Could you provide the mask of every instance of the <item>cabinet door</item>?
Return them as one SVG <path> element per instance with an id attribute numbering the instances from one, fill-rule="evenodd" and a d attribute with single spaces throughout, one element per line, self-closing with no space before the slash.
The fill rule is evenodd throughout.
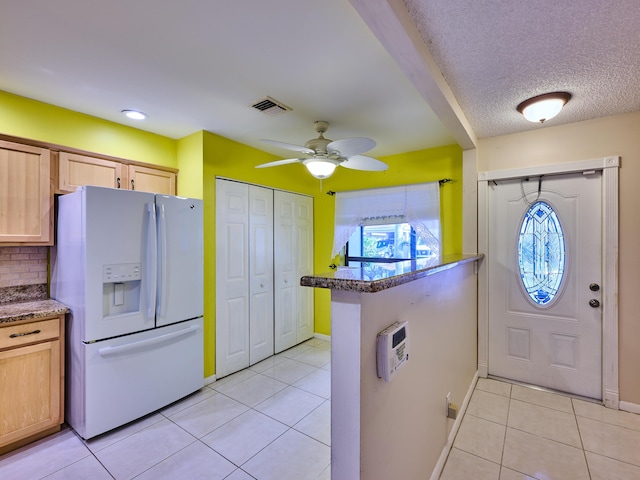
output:
<path id="1" fill-rule="evenodd" d="M 249 190 L 249 286 L 250 304 L 249 335 L 250 339 L 249 352 L 249 362 L 251 366 L 274 354 L 273 267 L 273 189 L 250 185 Z"/>
<path id="2" fill-rule="evenodd" d="M 295 251 L 296 247 L 295 216 L 295 195 L 285 192 L 276 191 L 274 198 L 274 306 L 275 314 L 274 319 L 275 353 L 281 352 L 297 344 L 297 293 L 296 276 L 297 272 L 296 261 L 297 255 Z"/>
<path id="3" fill-rule="evenodd" d="M 0 417 L 0 447 L 61 424 L 61 384 L 60 339 L 23 347 L 0 351 Z"/>
<path id="4" fill-rule="evenodd" d="M 127 188 L 127 177 L 122 175 L 126 172 L 126 167 L 119 162 L 66 152 L 60 152 L 59 157 L 59 191 L 63 193 L 69 193 L 75 191 L 79 186 L 88 185 L 116 188 Z"/>
<path id="5" fill-rule="evenodd" d="M 0 242 L 11 244 L 30 244 L 51 245 L 53 241 L 53 195 L 51 187 L 50 153 L 48 149 L 39 148 L 0 140 Z"/>
<path id="6" fill-rule="evenodd" d="M 216 179 L 216 376 L 220 378 L 249 366 L 249 312 L 250 308 L 249 281 L 249 249 L 248 245 L 249 233 L 249 185 L 241 183 Z"/>
<path id="7" fill-rule="evenodd" d="M 129 183 L 127 188 L 134 190 L 142 191 L 161 194 L 172 195 L 176 195 L 176 174 L 172 172 L 146 167 L 134 165 L 129 165 Z"/>
<path id="8" fill-rule="evenodd" d="M 300 277 L 313 274 L 313 198 L 305 196 L 276 190 L 274 200 L 274 268 L 275 352 L 278 353 L 299 343 L 313 336 L 314 326 L 314 314 L 313 289 L 300 286 Z"/>
<path id="9" fill-rule="evenodd" d="M 301 195 L 296 195 L 295 225 L 296 243 L 296 260 L 297 276 L 296 280 L 297 292 L 297 308 L 296 339 L 298 344 L 312 337 L 314 332 L 314 289 L 300 286 L 300 277 L 313 275 L 314 271 L 313 232 L 313 198 Z"/>

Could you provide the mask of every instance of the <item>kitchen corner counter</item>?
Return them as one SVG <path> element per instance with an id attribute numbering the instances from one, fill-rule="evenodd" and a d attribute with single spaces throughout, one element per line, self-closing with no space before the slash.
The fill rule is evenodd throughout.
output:
<path id="1" fill-rule="evenodd" d="M 39 300 L 15 302 L 0 304 L 0 324 L 3 324 L 12 322 L 64 315 L 70 311 L 67 306 L 53 299 L 43 299 Z"/>
<path id="2" fill-rule="evenodd" d="M 362 268 L 340 267 L 336 271 L 327 273 L 302 277 L 300 281 L 301 286 L 367 293 L 374 293 L 413 281 L 423 277 L 427 276 L 465 264 L 483 259 L 485 254 L 456 254 L 433 259 L 422 259 L 392 263 L 371 263 Z"/>

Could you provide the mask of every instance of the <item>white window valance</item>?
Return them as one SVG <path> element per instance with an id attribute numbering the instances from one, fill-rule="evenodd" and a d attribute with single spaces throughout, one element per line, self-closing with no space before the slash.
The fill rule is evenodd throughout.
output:
<path id="1" fill-rule="evenodd" d="M 434 182 L 420 184 L 341 192 L 336 193 L 334 243 L 332 256 L 337 255 L 358 227 L 369 225 L 397 223 L 409 223 L 416 232 L 417 236 L 436 254 L 440 254 L 440 216 L 439 183 Z"/>

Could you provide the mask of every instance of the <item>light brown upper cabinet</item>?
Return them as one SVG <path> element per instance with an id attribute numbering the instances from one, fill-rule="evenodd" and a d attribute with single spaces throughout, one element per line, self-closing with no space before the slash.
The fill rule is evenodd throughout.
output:
<path id="1" fill-rule="evenodd" d="M 59 152 L 59 183 L 58 187 L 61 192 L 69 193 L 75 191 L 79 186 L 88 185 L 117 188 L 127 188 L 127 178 L 123 176 L 123 171 L 127 173 L 127 166 L 119 162 L 72 153 L 64 152 Z"/>
<path id="2" fill-rule="evenodd" d="M 7 245 L 53 245 L 53 197 L 51 181 L 51 155 L 48 149 L 26 145 L 0 140 L 0 243 Z"/>
<path id="3" fill-rule="evenodd" d="M 175 195 L 176 191 L 176 174 L 172 172 L 147 167 L 136 165 L 129 165 L 129 188 L 136 190 L 155 193 Z"/>
<path id="4" fill-rule="evenodd" d="M 75 191 L 79 186 L 88 185 L 118 188 L 164 194 L 176 195 L 176 172 L 134 164 L 126 164 L 119 161 L 60 151 L 59 155 L 58 178 L 58 193 L 69 193 Z"/>

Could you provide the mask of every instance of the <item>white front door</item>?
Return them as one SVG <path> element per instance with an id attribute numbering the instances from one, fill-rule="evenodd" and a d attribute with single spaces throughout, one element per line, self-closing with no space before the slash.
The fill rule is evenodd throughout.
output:
<path id="1" fill-rule="evenodd" d="M 602 171 L 587 172 L 579 173 L 519 179 L 499 180 L 490 183 L 488 189 L 488 337 L 488 374 L 598 399 L 602 396 L 602 214 Z"/>

